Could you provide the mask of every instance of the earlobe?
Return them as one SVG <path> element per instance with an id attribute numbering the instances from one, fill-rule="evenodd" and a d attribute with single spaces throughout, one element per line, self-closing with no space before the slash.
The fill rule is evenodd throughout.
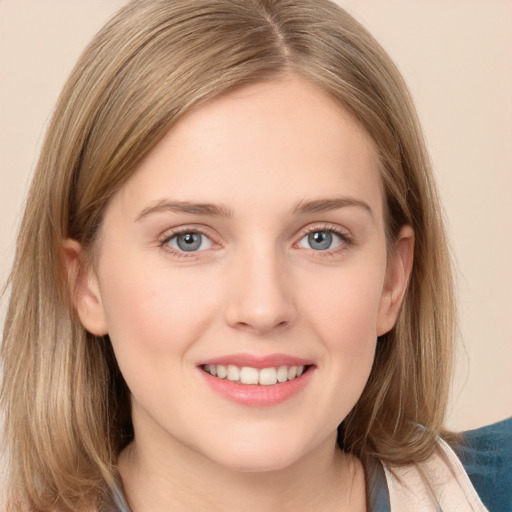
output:
<path id="1" fill-rule="evenodd" d="M 412 270 L 414 250 L 414 232 L 411 226 L 406 225 L 401 229 L 396 241 L 393 254 L 391 254 L 387 267 L 386 276 L 383 291 L 381 298 L 377 328 L 377 337 L 385 334 L 391 330 L 395 323 L 406 292 L 409 279 Z"/>
<path id="2" fill-rule="evenodd" d="M 84 328 L 91 333 L 98 336 L 106 335 L 108 331 L 105 312 L 102 301 L 98 280 L 96 274 L 90 265 L 84 265 L 83 258 L 83 249 L 80 243 L 71 239 L 67 239 L 62 242 L 62 254 L 67 273 L 67 278 L 70 296 L 76 311 Z"/>

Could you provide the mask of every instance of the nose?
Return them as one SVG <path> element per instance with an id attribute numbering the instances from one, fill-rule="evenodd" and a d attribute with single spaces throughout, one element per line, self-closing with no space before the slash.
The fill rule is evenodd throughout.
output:
<path id="1" fill-rule="evenodd" d="M 226 309 L 226 320 L 231 327 L 251 332 L 260 335 L 285 329 L 294 322 L 296 315 L 296 310 L 291 291 L 293 287 L 284 259 L 280 258 L 276 250 L 271 248 L 267 250 L 251 251 L 250 254 L 240 254 L 230 275 L 230 283 L 228 283 L 228 303 Z"/>

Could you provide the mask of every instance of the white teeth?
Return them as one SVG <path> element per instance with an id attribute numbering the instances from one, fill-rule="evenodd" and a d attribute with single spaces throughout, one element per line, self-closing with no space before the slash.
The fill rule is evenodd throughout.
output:
<path id="1" fill-rule="evenodd" d="M 240 370 L 237 366 L 231 365 L 229 365 L 227 369 L 227 379 L 231 381 L 238 381 L 240 378 Z"/>
<path id="2" fill-rule="evenodd" d="M 258 384 L 258 380 L 259 374 L 258 370 L 256 368 L 248 367 L 242 367 L 240 373 L 240 377 L 241 383 L 246 384 Z"/>
<path id="3" fill-rule="evenodd" d="M 292 380 L 301 376 L 304 372 L 305 366 L 301 365 L 297 366 L 289 366 L 271 367 L 258 369 L 251 367 L 239 367 L 235 365 L 204 365 L 203 370 L 213 376 L 235 382 L 241 382 L 242 384 L 253 385 L 257 384 L 267 386 Z"/>
<path id="4" fill-rule="evenodd" d="M 259 384 L 264 385 L 273 385 L 277 383 L 277 373 L 275 368 L 264 368 L 260 370 L 259 377 Z"/>
<path id="5" fill-rule="evenodd" d="M 212 374 L 210 375 L 216 376 L 217 374 L 217 369 L 216 365 L 205 365 L 204 369 L 205 369 L 206 372 Z"/>
<path id="6" fill-rule="evenodd" d="M 222 379 L 226 378 L 227 374 L 227 370 L 225 366 L 221 365 L 217 365 L 217 377 Z"/>
<path id="7" fill-rule="evenodd" d="M 284 382 L 286 382 L 288 379 L 288 368 L 285 366 L 281 366 L 277 371 L 277 381 L 281 383 Z"/>

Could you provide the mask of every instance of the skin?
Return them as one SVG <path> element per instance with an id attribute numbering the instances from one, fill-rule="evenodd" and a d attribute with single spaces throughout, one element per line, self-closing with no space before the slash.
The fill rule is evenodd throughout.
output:
<path id="1" fill-rule="evenodd" d="M 98 243 L 96 264 L 79 280 L 76 307 L 84 326 L 95 335 L 109 334 L 123 375 L 132 393 L 135 440 L 121 455 L 119 467 L 133 512 L 169 510 L 365 510 L 364 477 L 360 462 L 336 448 L 336 429 L 361 396 L 373 362 L 377 338 L 394 326 L 412 263 L 413 233 L 410 227 L 402 228 L 391 257 L 386 250 L 382 192 L 378 161 L 372 140 L 352 117 L 320 90 L 297 77 L 289 76 L 274 82 L 247 86 L 203 105 L 178 123 L 153 150 L 108 206 Z M 279 405 L 261 408 L 233 403 L 206 386 L 197 365 L 202 360 L 241 352 L 262 355 L 282 353 L 311 360 L 314 365 L 309 383 L 299 394 Z M 205 234 L 199 251 L 183 253 L 173 236 L 176 229 Z M 221 211 L 195 213 L 159 207 L 165 201 L 216 204 Z M 337 232 L 328 250 L 312 247 L 307 235 L 312 232 Z M 315 211 L 298 208 L 309 201 L 341 198 L 344 202 Z M 65 245 L 70 265 L 77 264 L 81 253 L 80 245 L 69 239 Z"/>

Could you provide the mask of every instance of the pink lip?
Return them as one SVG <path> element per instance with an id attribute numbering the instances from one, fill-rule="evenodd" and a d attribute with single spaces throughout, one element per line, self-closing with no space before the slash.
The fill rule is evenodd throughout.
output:
<path id="1" fill-rule="evenodd" d="M 272 354 L 264 356 L 260 356 L 247 353 L 239 353 L 210 359 L 199 362 L 197 366 L 212 365 L 222 365 L 226 366 L 231 364 L 239 367 L 248 366 L 246 367 L 260 368 L 286 366 L 297 366 L 301 365 L 306 366 L 312 365 L 313 361 L 284 354 Z"/>
<path id="2" fill-rule="evenodd" d="M 311 380 L 315 368 L 310 361 L 282 354 L 275 354 L 261 357 L 248 354 L 237 354 L 202 361 L 198 366 L 199 373 L 211 389 L 225 398 L 238 404 L 253 407 L 268 407 L 277 405 L 293 397 L 306 387 Z M 247 366 L 257 368 L 302 365 L 309 367 L 301 376 L 290 381 L 267 386 L 261 385 L 248 385 L 215 377 L 206 372 L 201 367 L 207 365 L 235 365 L 240 367 Z"/>

